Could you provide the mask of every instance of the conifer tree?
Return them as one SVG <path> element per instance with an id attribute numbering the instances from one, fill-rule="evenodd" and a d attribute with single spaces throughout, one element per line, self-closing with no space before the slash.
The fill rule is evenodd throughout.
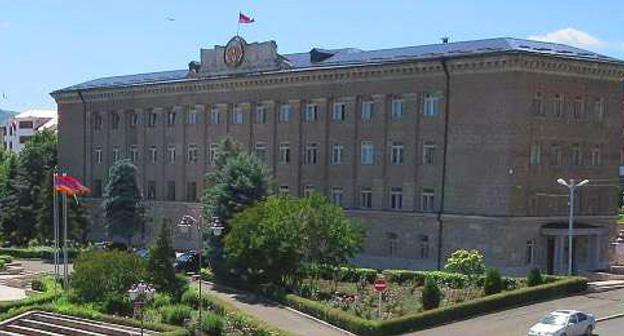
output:
<path id="1" fill-rule="evenodd" d="M 173 267 L 173 262 L 175 258 L 175 253 L 171 246 L 170 229 L 164 221 L 161 226 L 155 241 L 150 247 L 149 252 L 149 258 L 148 269 L 150 273 L 151 281 L 157 289 L 173 295 L 176 295 L 176 282 L 175 271 Z"/>

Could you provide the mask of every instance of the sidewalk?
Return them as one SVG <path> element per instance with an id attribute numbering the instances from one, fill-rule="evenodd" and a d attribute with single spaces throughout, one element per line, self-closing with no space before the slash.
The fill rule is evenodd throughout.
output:
<path id="1" fill-rule="evenodd" d="M 290 332 L 297 335 L 326 336 L 343 336 L 352 334 L 345 332 L 279 304 L 267 301 L 253 294 L 222 287 L 204 281 L 202 289 L 206 292 L 217 296 L 231 303 L 241 310 L 271 325 Z"/>

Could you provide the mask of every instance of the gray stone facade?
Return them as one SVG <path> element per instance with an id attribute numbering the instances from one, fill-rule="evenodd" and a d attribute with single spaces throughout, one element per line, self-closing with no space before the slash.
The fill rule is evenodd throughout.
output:
<path id="1" fill-rule="evenodd" d="M 198 210 L 204 173 L 213 169 L 211 147 L 228 135 L 264 159 L 276 179 L 277 189 L 302 197 L 309 190 L 320 191 L 341 204 L 352 217 L 366 225 L 368 236 L 365 249 L 354 261 L 367 266 L 384 267 L 437 268 L 455 248 L 476 248 L 484 252 L 488 263 L 510 273 L 523 273 L 535 266 L 550 272 L 561 272 L 565 245 L 560 237 L 565 231 L 547 226 L 566 222 L 567 191 L 554 181 L 559 177 L 589 178 L 592 182 L 578 191 L 578 222 L 592 227 L 577 239 L 577 270 L 603 269 L 609 261 L 609 242 L 615 230 L 620 140 L 622 82 L 624 68 L 620 62 L 588 60 L 518 52 L 489 53 L 476 56 L 431 57 L 397 62 L 382 62 L 297 69 L 292 65 L 300 54 L 280 56 L 271 42 L 248 48 L 241 70 L 214 65 L 189 72 L 186 79 L 156 81 L 150 84 L 71 88 L 53 93 L 59 108 L 59 164 L 87 182 L 97 194 L 105 183 L 107 171 L 115 158 L 133 158 L 140 171 L 140 183 L 149 204 L 152 224 L 163 220 L 174 225 L 185 212 Z M 219 62 L 223 46 L 212 51 L 202 50 L 202 62 Z M 192 237 L 176 237 L 177 244 L 189 246 Z M 93 229 L 94 239 L 103 237 L 104 231 Z"/>

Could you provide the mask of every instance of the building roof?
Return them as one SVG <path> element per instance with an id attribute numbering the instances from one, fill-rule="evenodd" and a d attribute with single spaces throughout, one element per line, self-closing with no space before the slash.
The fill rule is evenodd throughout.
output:
<path id="1" fill-rule="evenodd" d="M 351 48 L 335 49 L 312 49 L 321 55 L 321 60 L 312 62 L 309 52 L 281 55 L 293 66 L 286 71 L 363 65 L 404 61 L 463 57 L 502 53 L 523 53 L 559 57 L 597 62 L 616 63 L 624 64 L 624 61 L 586 50 L 562 44 L 511 38 L 495 38 L 489 39 L 455 42 L 376 50 L 369 51 Z M 165 83 L 186 80 L 190 79 L 188 69 L 156 72 L 96 79 L 55 91 L 53 94 L 65 92 L 103 88 L 113 88 Z"/>
<path id="2" fill-rule="evenodd" d="M 14 119 L 35 118 L 52 118 L 56 119 L 57 117 L 57 111 L 53 110 L 40 110 L 35 109 L 31 110 L 28 110 L 18 114 L 11 118 Z"/>

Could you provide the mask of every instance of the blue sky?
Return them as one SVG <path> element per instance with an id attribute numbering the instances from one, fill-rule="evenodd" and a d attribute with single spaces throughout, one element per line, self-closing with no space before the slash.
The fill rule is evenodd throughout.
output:
<path id="1" fill-rule="evenodd" d="M 450 36 L 452 41 L 506 36 L 524 38 L 532 37 L 571 44 L 624 59 L 624 0 L 547 0 L 498 1 L 388 0 L 317 0 L 313 1 L 175 0 L 0 0 L 0 108 L 20 111 L 31 108 L 56 108 L 49 95 L 50 91 L 99 77 L 185 68 L 188 62 L 199 57 L 199 49 L 225 43 L 236 31 L 239 10 L 255 18 L 256 22 L 241 29 L 241 34 L 248 42 L 274 39 L 281 53 L 306 51 L 313 47 L 374 49 L 434 43 L 442 36 Z"/>

